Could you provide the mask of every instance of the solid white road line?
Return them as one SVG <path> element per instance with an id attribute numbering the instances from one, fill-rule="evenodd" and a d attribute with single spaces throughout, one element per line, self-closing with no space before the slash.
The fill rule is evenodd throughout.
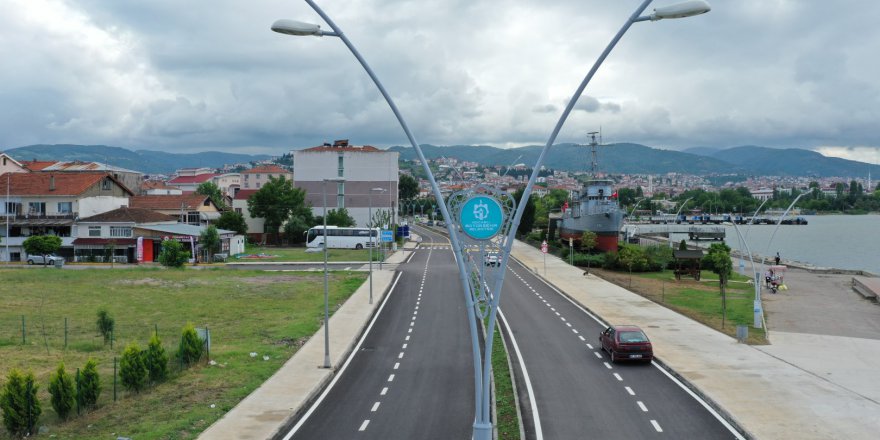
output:
<path id="1" fill-rule="evenodd" d="M 400 272 L 395 279 L 388 293 L 367 327 L 357 344 L 352 350 L 351 353 L 325 390 L 321 394 L 318 398 L 288 433 L 284 436 L 282 440 L 289 440 L 301 427 L 326 397 L 343 374 L 368 335 L 372 327 L 380 315 L 392 294 L 402 274 Z"/>
<path id="2" fill-rule="evenodd" d="M 531 410 L 535 427 L 535 440 L 543 440 L 543 434 L 540 416 L 537 405 L 536 399 L 531 381 L 523 358 L 513 333 L 509 331 L 510 327 L 503 312 L 500 307 L 497 310 L 498 315 L 508 332 L 507 332 L 513 346 L 515 354 L 520 361 L 519 363 L 523 378 L 529 398 Z"/>

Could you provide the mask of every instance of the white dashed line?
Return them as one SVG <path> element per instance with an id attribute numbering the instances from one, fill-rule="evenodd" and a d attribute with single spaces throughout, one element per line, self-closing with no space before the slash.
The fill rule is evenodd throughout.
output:
<path id="1" fill-rule="evenodd" d="M 364 421 L 361 426 L 360 425 L 359 431 L 365 431 L 370 421 L 371 420 L 364 420 Z"/>
<path id="2" fill-rule="evenodd" d="M 376 401 L 371 409 L 371 412 L 376 412 L 380 405 L 380 402 L 377 401 L 377 403 Z"/>
<path id="3" fill-rule="evenodd" d="M 552 307 L 551 307 L 551 311 L 554 311 L 555 313 L 556 309 Z M 563 320 L 565 319 L 563 318 L 562 318 Z"/>
<path id="4" fill-rule="evenodd" d="M 578 334 L 579 333 L 577 329 L 572 328 L 572 331 L 576 334 Z"/>
<path id="5" fill-rule="evenodd" d="M 593 348 L 593 346 L 591 344 L 587 343 L 586 345 L 591 351 Z"/>
<path id="6" fill-rule="evenodd" d="M 410 340 L 410 336 L 408 334 L 405 339 L 407 341 L 409 341 Z"/>
<path id="7" fill-rule="evenodd" d="M 388 380 L 388 382 L 392 382 L 394 379 L 395 375 L 394 374 L 390 374 L 392 375 L 389 375 L 387 382 Z"/>
<path id="8" fill-rule="evenodd" d="M 651 423 L 654 427 L 657 432 L 663 432 L 662 428 L 660 426 L 656 420 L 650 420 Z"/>
<path id="9" fill-rule="evenodd" d="M 404 343 L 402 346 L 402 349 L 406 349 L 408 345 L 409 344 Z"/>
<path id="10" fill-rule="evenodd" d="M 399 368 L 400 364 L 399 361 L 397 364 L 396 362 L 393 368 L 395 370 L 397 370 Z"/>
<path id="11" fill-rule="evenodd" d="M 637 403 L 640 408 L 643 412 L 648 412 L 648 410 L 647 408 L 642 401 L 637 401 Z"/>
<path id="12" fill-rule="evenodd" d="M 412 332 L 412 328 L 410 328 L 409 330 L 408 328 L 408 333 L 411 333 Z"/>
<path id="13" fill-rule="evenodd" d="M 607 369 L 612 369 L 612 366 L 607 362 L 603 362 L 603 363 Z"/>
<path id="14" fill-rule="evenodd" d="M 602 354 L 599 352 L 595 352 L 593 353 L 597 356 L 596 357 L 601 359 L 602 358 Z"/>
<path id="15" fill-rule="evenodd" d="M 569 327 L 572 327 L 572 324 L 567 322 L 566 321 L 566 325 Z"/>
<path id="16" fill-rule="evenodd" d="M 554 313 L 558 316 L 560 316 L 562 315 L 558 312 L 556 312 Z"/>
<path id="17" fill-rule="evenodd" d="M 410 327 L 414 326 L 414 322 L 411 322 L 410 325 Z"/>
<path id="18" fill-rule="evenodd" d="M 622 377 L 617 373 L 615 373 L 613 374 L 618 381 L 623 381 Z"/>
<path id="19" fill-rule="evenodd" d="M 387 387 L 383 387 L 382 392 L 381 390 L 380 395 L 384 396 L 385 395 L 387 394 L 388 390 L 388 388 Z"/>
<path id="20" fill-rule="evenodd" d="M 398 358 L 401 359 L 404 357 L 404 352 L 400 352 Z"/>
<path id="21" fill-rule="evenodd" d="M 585 341 L 585 338 L 582 336 L 578 336 L 581 341 Z"/>
<path id="22" fill-rule="evenodd" d="M 625 387 L 625 388 L 629 395 L 635 396 L 635 394 L 633 390 L 629 387 Z"/>

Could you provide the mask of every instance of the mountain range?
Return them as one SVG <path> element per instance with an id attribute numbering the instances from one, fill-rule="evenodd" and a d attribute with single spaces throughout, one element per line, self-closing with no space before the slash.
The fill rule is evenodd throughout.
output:
<path id="1" fill-rule="evenodd" d="M 880 165 L 824 156 L 814 151 L 794 148 L 782 149 L 754 146 L 742 146 L 723 149 L 708 147 L 697 147 L 682 151 L 664 150 L 633 143 L 617 143 L 600 146 L 598 152 L 599 169 L 603 172 L 617 174 L 662 174 L 671 172 L 698 175 L 725 174 L 824 177 L 864 177 L 870 172 L 873 176 L 880 176 Z M 190 154 L 181 154 L 147 150 L 130 150 L 118 147 L 98 145 L 63 145 L 33 145 L 9 149 L 5 152 L 17 160 L 94 161 L 147 173 L 169 174 L 180 168 L 205 167 L 218 168 L 224 165 L 270 159 L 269 155 L 236 154 L 212 151 Z M 487 166 L 535 163 L 542 147 L 537 145 L 518 148 L 504 149 L 488 146 L 437 146 L 426 144 L 420 146 L 427 159 L 450 157 Z M 590 166 L 589 146 L 567 143 L 553 145 L 543 163 L 548 168 L 570 171 L 588 170 Z M 416 152 L 410 147 L 394 146 L 388 150 L 399 152 L 401 160 L 417 160 Z"/>

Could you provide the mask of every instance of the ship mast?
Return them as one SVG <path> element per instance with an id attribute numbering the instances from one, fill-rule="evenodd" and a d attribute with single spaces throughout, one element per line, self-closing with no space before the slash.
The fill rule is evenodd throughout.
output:
<path id="1" fill-rule="evenodd" d="M 595 136 L 600 133 L 595 131 L 593 132 L 589 132 L 590 140 L 589 146 L 591 147 L 591 172 L 594 178 L 598 170 L 598 165 L 597 148 L 599 144 Z"/>

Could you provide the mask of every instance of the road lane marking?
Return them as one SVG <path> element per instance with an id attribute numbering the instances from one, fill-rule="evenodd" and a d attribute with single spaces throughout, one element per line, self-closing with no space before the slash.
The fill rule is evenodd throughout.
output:
<path id="1" fill-rule="evenodd" d="M 578 334 L 579 333 L 577 329 L 572 328 L 572 331 L 576 334 Z"/>
<path id="2" fill-rule="evenodd" d="M 647 408 L 642 401 L 637 401 L 637 403 L 640 408 L 643 412 L 648 412 L 648 410 Z"/>
<path id="3" fill-rule="evenodd" d="M 396 370 L 399 368 L 400 364 L 398 361 L 394 366 L 393 369 Z"/>
<path id="4" fill-rule="evenodd" d="M 398 358 L 401 359 L 404 357 L 404 352 L 400 352 Z"/>
<path id="5" fill-rule="evenodd" d="M 594 352 L 594 353 L 597 357 L 601 359 L 603 357 L 601 353 L 599 352 Z"/>
<path id="6" fill-rule="evenodd" d="M 625 387 L 625 388 L 629 395 L 635 396 L 635 394 L 633 390 L 629 387 Z"/>
<path id="7" fill-rule="evenodd" d="M 585 345 L 591 350 L 593 350 L 594 349 L 592 345 L 588 343 Z"/>
<path id="8" fill-rule="evenodd" d="M 380 395 L 384 396 L 385 395 L 386 395 L 388 391 L 388 387 L 383 387 L 382 392 L 381 390 Z"/>
<path id="9" fill-rule="evenodd" d="M 378 400 L 377 403 L 376 401 L 371 409 L 371 412 L 376 412 L 380 405 L 380 403 Z"/>
<path id="10" fill-rule="evenodd" d="M 612 366 L 607 362 L 603 362 L 603 363 L 607 369 L 612 369 Z"/>
<path id="11" fill-rule="evenodd" d="M 395 377 L 395 375 L 394 374 L 390 374 L 387 381 L 389 382 L 393 382 L 393 381 Z"/>
<path id="12" fill-rule="evenodd" d="M 656 420 L 650 420 L 651 423 L 654 427 L 657 432 L 663 432 L 663 430 L 660 426 Z"/>
<path id="13" fill-rule="evenodd" d="M 560 316 L 562 315 L 558 312 L 556 312 L 554 313 L 558 316 Z"/>
<path id="14" fill-rule="evenodd" d="M 581 341 L 585 341 L 585 338 L 584 337 L 579 335 L 580 336 L 578 336 Z"/>
<path id="15" fill-rule="evenodd" d="M 615 373 L 613 374 L 618 381 L 623 381 L 622 377 L 617 373 Z"/>
<path id="16" fill-rule="evenodd" d="M 500 307 L 497 310 L 499 317 L 505 328 L 513 346 L 516 357 L 520 360 L 519 364 L 526 387 L 527 392 L 529 399 L 535 432 L 535 440 L 543 440 L 543 433 L 540 415 L 538 409 L 533 387 L 522 355 L 513 333 L 509 331 L 510 327 L 503 312 Z"/>
<path id="17" fill-rule="evenodd" d="M 295 426 L 289 430 L 282 440 L 289 440 L 302 426 L 330 392 L 340 377 L 343 377 L 345 371 L 350 364 L 356 353 L 358 353 L 364 341 L 369 334 L 371 329 L 394 292 L 402 273 L 398 273 L 390 289 L 369 324 L 351 353 L 330 383 L 312 405 L 300 419 Z"/>
<path id="18" fill-rule="evenodd" d="M 411 322 L 410 325 L 410 327 L 414 326 L 414 322 Z"/>
<path id="19" fill-rule="evenodd" d="M 409 344 L 404 343 L 402 346 L 402 349 L 406 349 L 408 345 Z"/>
<path id="20" fill-rule="evenodd" d="M 366 419 L 368 420 L 364 420 L 364 421 L 361 426 L 360 425 L 359 431 L 365 431 L 367 427 L 370 422 L 370 420 Z"/>
<path id="21" fill-rule="evenodd" d="M 410 328 L 409 330 L 408 328 L 408 333 L 411 333 L 412 332 L 412 328 Z"/>
<path id="22" fill-rule="evenodd" d="M 572 327 L 572 324 L 567 322 L 566 321 L 566 325 L 569 327 Z"/>

